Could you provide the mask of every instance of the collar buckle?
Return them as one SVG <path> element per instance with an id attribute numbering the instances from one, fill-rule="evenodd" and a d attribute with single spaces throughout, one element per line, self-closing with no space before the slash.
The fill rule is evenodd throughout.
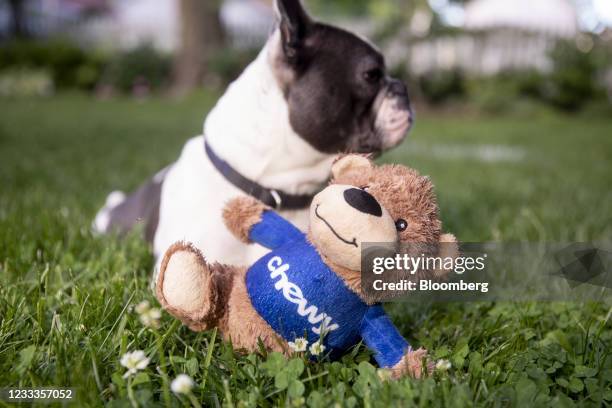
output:
<path id="1" fill-rule="evenodd" d="M 273 189 L 271 189 L 269 190 L 270 194 L 274 200 L 275 204 L 275 208 L 277 211 L 281 209 L 282 205 L 282 198 L 278 191 Z"/>

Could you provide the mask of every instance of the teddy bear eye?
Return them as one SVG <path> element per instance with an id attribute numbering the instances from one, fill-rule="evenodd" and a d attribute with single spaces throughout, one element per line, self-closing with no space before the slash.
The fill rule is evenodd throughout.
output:
<path id="1" fill-rule="evenodd" d="M 407 221 L 403 219 L 398 219 L 395 223 L 396 228 L 398 232 L 401 232 L 407 229 L 408 225 Z"/>

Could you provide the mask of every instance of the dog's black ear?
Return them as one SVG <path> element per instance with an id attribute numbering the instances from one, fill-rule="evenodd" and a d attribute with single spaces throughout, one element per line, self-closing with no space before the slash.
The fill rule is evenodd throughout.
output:
<path id="1" fill-rule="evenodd" d="M 311 21 L 300 0 L 274 0 L 275 8 L 279 24 L 283 52 L 289 62 L 295 62 L 301 47 L 311 25 Z"/>

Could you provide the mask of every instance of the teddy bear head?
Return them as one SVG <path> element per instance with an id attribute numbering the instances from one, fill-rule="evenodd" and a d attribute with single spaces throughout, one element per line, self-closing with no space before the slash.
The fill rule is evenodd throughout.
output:
<path id="1" fill-rule="evenodd" d="M 361 271 L 361 252 L 363 243 L 412 243 L 435 244 L 441 241 L 455 242 L 451 234 L 442 234 L 434 188 L 428 177 L 422 176 L 415 170 L 399 165 L 376 165 L 369 159 L 361 155 L 347 155 L 337 160 L 332 167 L 332 179 L 329 186 L 314 197 L 310 210 L 310 238 L 321 254 L 341 267 L 356 271 Z"/>

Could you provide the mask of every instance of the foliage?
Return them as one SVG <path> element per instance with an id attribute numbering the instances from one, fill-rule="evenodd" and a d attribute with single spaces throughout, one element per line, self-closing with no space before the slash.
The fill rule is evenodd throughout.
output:
<path id="1" fill-rule="evenodd" d="M 254 60 L 259 50 L 242 50 L 227 48 L 223 48 L 212 56 L 211 60 L 208 67 L 210 74 L 216 77 L 225 85 L 230 83 L 238 77 L 249 63 Z"/>
<path id="2" fill-rule="evenodd" d="M 143 45 L 130 50 L 120 52 L 113 56 L 105 70 L 102 79 L 102 84 L 110 86 L 124 92 L 138 92 L 138 88 L 143 88 L 146 92 L 160 88 L 168 83 L 171 69 L 171 61 L 170 57 L 162 54 L 156 50 L 150 45 Z"/>
<path id="3" fill-rule="evenodd" d="M 410 22 L 414 13 L 418 8 L 430 10 L 429 3 L 425 0 L 338 0 L 334 1 L 312 0 L 306 3 L 312 9 L 314 16 L 351 16 L 365 18 L 376 22 L 378 32 L 374 35 L 379 39 L 382 39 L 390 37 L 396 34 Z"/>
<path id="4" fill-rule="evenodd" d="M 598 71 L 606 68 L 599 49 L 586 52 L 579 51 L 574 43 L 559 42 L 551 52 L 552 68 L 551 73 L 541 73 L 535 70 L 509 71 L 487 78 L 475 78 L 470 81 L 469 88 L 470 99 L 480 108 L 489 112 L 499 112 L 511 110 L 517 104 L 526 98 L 548 104 L 563 110 L 577 110 L 582 108 L 588 103 L 602 99 L 603 91 L 597 81 Z"/>
<path id="5" fill-rule="evenodd" d="M 514 111 L 518 107 L 522 106 L 526 103 L 526 99 L 537 100 L 543 101 L 544 75 L 534 70 L 528 70 L 524 71 L 506 71 L 491 77 L 471 78 L 467 84 L 469 100 L 481 111 L 489 113 L 498 113 Z"/>
<path id="6" fill-rule="evenodd" d="M 49 72 L 53 81 L 53 86 L 59 89 L 74 88 L 85 90 L 92 90 L 96 85 L 101 84 L 113 87 L 121 91 L 132 92 L 137 87 L 152 89 L 156 89 L 166 84 L 170 74 L 170 58 L 158 52 L 150 46 L 146 45 L 127 51 L 118 52 L 110 58 L 96 52 L 86 51 L 69 42 L 57 40 L 47 42 L 35 41 L 13 41 L 0 47 L 0 71 L 41 70 Z"/>
<path id="7" fill-rule="evenodd" d="M 127 351 L 142 349 L 152 360 L 148 367 L 130 379 L 135 401 L 144 406 L 160 406 L 164 400 L 164 371 L 170 379 L 184 372 L 196 381 L 195 395 L 206 406 L 350 406 L 452 406 L 611 405 L 612 329 L 610 306 L 599 303 L 398 304 L 387 307 L 392 319 L 413 345 L 429 347 L 434 358 L 450 360 L 452 367 L 424 380 L 384 381 L 385 373 L 374 369 L 370 354 L 360 346 L 339 361 L 310 362 L 297 355 L 288 360 L 274 353 L 240 354 L 212 332 L 192 333 L 165 313 L 158 332 L 144 327 L 130 307 L 145 299 L 156 304 L 148 285 L 153 264 L 149 247 L 135 235 L 122 239 L 91 235 L 90 220 L 110 189 L 130 189 L 178 156 L 185 138 L 200 131 L 202 114 L 214 104 L 213 95 L 197 95 L 184 102 L 149 99 L 138 103 L 128 99 L 94 100 L 78 95 L 60 95 L 54 99 L 0 100 L 0 242 L 0 383 L 7 387 L 70 386 L 76 389 L 76 406 L 129 406 L 128 384 L 118 360 Z M 406 143 L 384 157 L 385 161 L 407 163 L 430 176 L 436 185 L 445 228 L 465 241 L 501 240 L 550 241 L 599 241 L 609 245 L 612 234 L 612 216 L 600 203 L 612 202 L 610 161 L 612 125 L 609 118 L 551 115 L 525 121 L 515 117 L 459 117 L 419 114 L 414 132 Z M 471 152 L 492 144 L 520 149 L 526 153 L 521 162 L 484 160 L 478 156 L 445 155 L 446 150 L 460 146 Z M 174 406 L 189 404 L 188 399 L 171 395 Z"/>
<path id="8" fill-rule="evenodd" d="M 364 15 L 367 13 L 371 0 L 341 0 L 333 2 L 322 0 L 310 0 L 305 3 L 309 9 L 312 9 L 315 14 L 320 15 L 340 14 L 347 15 Z"/>
<path id="9" fill-rule="evenodd" d="M 61 89 L 66 88 L 91 89 L 95 86 L 100 76 L 105 61 L 103 56 L 85 51 L 69 42 L 61 40 L 53 40 L 46 42 L 22 40 L 17 40 L 0 45 L 0 71 L 5 70 L 33 69 L 46 70 L 51 74 L 54 86 Z"/>
<path id="10" fill-rule="evenodd" d="M 426 100 L 430 103 L 435 104 L 439 104 L 453 98 L 458 98 L 464 96 L 465 92 L 465 84 L 464 77 L 461 71 L 456 68 L 451 70 L 441 70 L 429 72 L 419 77 L 419 83 L 420 89 Z"/>
<path id="11" fill-rule="evenodd" d="M 573 43 L 559 42 L 551 54 L 553 65 L 553 70 L 549 78 L 549 86 L 545 95 L 546 99 L 555 105 L 563 109 L 570 110 L 575 110 L 581 107 L 587 101 L 595 96 L 597 87 L 596 80 L 596 64 L 593 53 L 586 53 L 579 51 Z"/>
<path id="12" fill-rule="evenodd" d="M 51 77 L 46 71 L 38 69 L 39 70 L 22 68 L 20 69 L 15 69 L 0 71 L 0 96 L 8 97 L 21 96 L 47 96 L 51 94 L 53 90 L 53 82 Z"/>

